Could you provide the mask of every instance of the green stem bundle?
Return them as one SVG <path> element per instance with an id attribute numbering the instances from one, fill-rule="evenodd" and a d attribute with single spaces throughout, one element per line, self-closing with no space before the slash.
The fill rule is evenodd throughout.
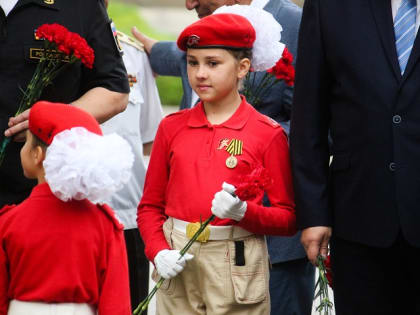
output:
<path id="1" fill-rule="evenodd" d="M 147 308 L 151 300 L 157 291 L 161 286 L 165 279 L 161 277 L 155 286 L 145 299 L 141 302 L 133 312 L 133 315 L 141 315 Z M 190 240 L 187 243 L 180 251 L 180 258 L 184 256 L 192 245 L 197 239 L 207 226 L 215 217 L 215 215 L 211 215 L 208 219 L 201 224 L 200 227 Z"/>
<path id="2" fill-rule="evenodd" d="M 333 304 L 330 299 L 328 289 L 328 280 L 326 276 L 327 271 L 324 263 L 325 259 L 322 255 L 318 255 L 317 259 L 318 271 L 318 279 L 316 283 L 315 288 L 316 293 L 314 299 L 319 298 L 319 304 L 316 309 L 317 312 L 322 315 L 332 315 L 332 310 Z"/>

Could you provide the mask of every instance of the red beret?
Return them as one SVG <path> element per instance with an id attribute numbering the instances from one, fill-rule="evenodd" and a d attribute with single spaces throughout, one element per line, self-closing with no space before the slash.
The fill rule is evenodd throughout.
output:
<path id="1" fill-rule="evenodd" d="M 180 49 L 185 51 L 189 48 L 217 48 L 240 49 L 251 49 L 256 37 L 256 34 L 254 29 L 250 22 L 244 17 L 234 14 L 220 13 L 222 14 L 214 14 L 203 18 L 187 27 L 180 35 L 177 41 L 177 44 Z"/>
<path id="2" fill-rule="evenodd" d="M 45 101 L 39 101 L 32 106 L 29 116 L 29 130 L 36 136 L 48 145 L 50 145 L 55 135 L 65 130 L 68 130 L 74 127 L 83 127 L 94 134 L 102 135 L 101 129 L 98 123 L 93 116 L 83 110 L 71 105 L 58 103 L 53 103 Z"/>

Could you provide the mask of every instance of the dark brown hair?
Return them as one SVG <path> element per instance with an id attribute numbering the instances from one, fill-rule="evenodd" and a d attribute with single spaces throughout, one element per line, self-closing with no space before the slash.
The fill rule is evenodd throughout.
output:
<path id="1" fill-rule="evenodd" d="M 36 146 L 40 146 L 43 150 L 46 150 L 48 146 L 47 144 L 31 132 L 29 131 L 31 133 L 32 137 L 32 147 L 35 148 Z"/>
<path id="2" fill-rule="evenodd" d="M 226 49 L 235 59 L 239 61 L 245 58 L 248 58 L 251 62 L 252 60 L 252 49 L 242 49 L 238 50 Z"/>

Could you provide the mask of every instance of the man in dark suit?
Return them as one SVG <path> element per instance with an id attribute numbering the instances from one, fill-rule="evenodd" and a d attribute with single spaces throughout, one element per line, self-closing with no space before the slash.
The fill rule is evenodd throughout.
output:
<path id="1" fill-rule="evenodd" d="M 277 315 L 306 315 L 311 314 L 312 301 L 314 292 L 314 268 L 308 261 L 304 250 L 300 243 L 300 234 L 293 237 L 266 237 L 272 266 L 270 277 L 271 313 Z M 186 0 L 186 7 L 190 10 L 196 10 L 200 18 L 210 14 L 221 5 L 229 5 L 237 3 L 260 7 L 273 14 L 274 18 L 282 25 L 283 29 L 281 36 L 281 40 L 295 56 L 296 55 L 298 30 L 301 16 L 301 9 L 288 0 L 190 0 Z M 192 107 L 195 102 L 187 77 L 185 53 L 181 52 L 173 42 L 158 42 L 149 38 L 138 32 L 132 32 L 144 45 L 149 54 L 151 64 L 153 71 L 161 75 L 182 76 L 184 94 L 181 105 L 181 109 Z M 280 83 L 271 88 L 255 109 L 279 122 L 288 133 L 289 125 L 293 88 Z M 264 74 L 258 72 L 256 80 L 261 80 Z"/>
<path id="2" fill-rule="evenodd" d="M 336 314 L 420 314 L 420 202 L 420 63 L 420 39 L 417 35 L 419 21 L 417 0 L 305 0 L 299 40 L 297 71 L 291 128 L 291 148 L 297 206 L 298 226 L 303 230 L 301 239 L 310 260 L 314 262 L 319 253 L 325 255 L 330 240 Z M 333 144 L 330 150 L 328 143 L 329 130 Z M 330 152 L 334 158 L 329 168 Z"/>

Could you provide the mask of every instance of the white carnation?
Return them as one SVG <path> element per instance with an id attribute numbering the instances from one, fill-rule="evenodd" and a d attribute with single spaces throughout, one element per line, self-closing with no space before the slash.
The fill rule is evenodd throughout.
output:
<path id="1" fill-rule="evenodd" d="M 102 203 L 106 200 L 116 191 L 122 188 L 128 181 L 131 175 L 131 169 L 134 161 L 134 157 L 130 146 L 126 140 L 116 134 L 101 136 L 88 131 L 82 127 L 76 127 L 69 130 L 65 130 L 56 135 L 47 150 L 46 157 L 43 163 L 45 171 L 45 177 L 53 193 L 61 200 L 66 201 L 73 199 L 77 200 L 88 199 L 94 203 Z"/>
<path id="2" fill-rule="evenodd" d="M 215 10 L 213 14 L 225 13 L 236 14 L 247 18 L 248 20 L 254 28 L 256 33 L 256 39 L 253 45 L 252 53 L 253 52 L 252 68 L 256 71 L 264 71 L 269 69 L 275 65 L 277 61 L 281 58 L 285 45 L 280 42 L 282 27 L 274 18 L 271 13 L 259 8 L 253 6 L 236 4 L 231 6 L 223 6 Z"/>

